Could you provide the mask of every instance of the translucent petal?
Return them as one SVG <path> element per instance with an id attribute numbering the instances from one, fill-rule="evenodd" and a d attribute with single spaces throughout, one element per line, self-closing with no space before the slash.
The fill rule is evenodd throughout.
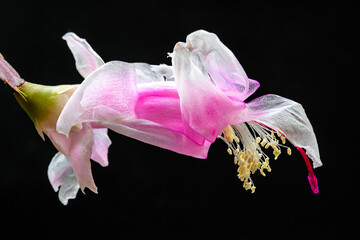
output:
<path id="1" fill-rule="evenodd" d="M 93 145 L 94 143 L 93 130 L 91 127 L 90 123 L 83 123 L 78 126 L 82 127 L 74 127 L 70 132 L 68 137 L 55 131 L 47 131 L 45 132 L 52 142 L 57 149 L 61 152 L 66 155 L 69 160 L 75 175 L 80 186 L 83 191 L 86 186 L 91 190 L 96 193 L 97 192 L 97 188 L 94 182 L 91 171 L 91 165 L 90 158 L 92 154 Z"/>
<path id="2" fill-rule="evenodd" d="M 85 187 L 89 188 L 91 190 L 97 194 L 97 188 L 94 182 L 91 170 L 91 164 L 90 160 L 92 153 L 93 146 L 94 142 L 93 137 L 93 131 L 89 123 L 83 123 L 81 130 L 75 130 L 77 129 L 71 131 L 69 137 L 71 146 L 68 157 L 70 161 L 75 174 L 82 190 L 84 191 Z"/>
<path id="3" fill-rule="evenodd" d="M 180 104 L 184 122 L 187 123 L 189 128 L 185 128 L 185 132 L 187 133 L 194 130 L 211 142 L 215 141 L 216 137 L 220 134 L 245 107 L 245 104 L 241 100 L 234 97 L 229 97 L 220 89 L 212 83 L 207 73 L 204 73 L 201 67 L 201 63 L 194 60 L 193 56 L 194 54 L 187 49 L 184 44 L 179 43 L 175 46 L 172 58 L 175 80 L 180 99 Z"/>
<path id="4" fill-rule="evenodd" d="M 248 103 L 246 109 L 241 113 L 233 124 L 234 125 L 244 122 L 255 121 L 283 133 L 288 140 L 295 146 L 306 149 L 306 153 L 313 162 L 314 168 L 321 166 L 322 164 L 320 157 L 318 146 L 315 134 L 311 124 L 302 106 L 297 102 L 275 95 L 270 94 L 258 98 Z"/>
<path id="5" fill-rule="evenodd" d="M 161 75 L 156 71 L 157 69 L 150 65 L 146 63 L 132 63 L 136 70 L 136 82 L 137 84 L 153 82 L 163 82 L 164 80 L 163 76 Z"/>
<path id="6" fill-rule="evenodd" d="M 111 144 L 111 141 L 107 134 L 108 130 L 107 128 L 101 128 L 97 129 L 93 129 L 94 145 L 93 144 L 91 159 L 99 163 L 102 167 L 108 166 L 108 149 Z"/>
<path id="7" fill-rule="evenodd" d="M 62 153 L 58 152 L 52 159 L 48 167 L 48 177 L 50 182 L 52 186 L 56 192 L 60 189 L 59 194 L 59 200 L 65 205 L 67 205 L 69 199 L 75 199 L 80 186 L 77 181 L 76 177 L 73 171 L 68 159 Z"/>
<path id="8" fill-rule="evenodd" d="M 211 78 L 218 88 L 227 93 L 227 95 L 236 97 L 242 100 L 244 100 L 252 94 L 259 87 L 259 83 L 256 81 L 248 78 L 244 70 L 233 53 L 221 42 L 216 34 L 202 30 L 198 30 L 188 35 L 186 41 L 187 46 L 194 54 L 198 55 L 198 59 L 202 62 L 206 71 L 211 77 Z"/>
<path id="9" fill-rule="evenodd" d="M 59 117 L 57 124 L 57 131 L 66 135 L 68 135 L 72 127 L 83 122 L 98 122 L 102 120 L 125 118 L 134 115 L 134 110 L 137 98 L 136 83 L 136 71 L 133 65 L 123 62 L 115 61 L 113 62 L 109 62 L 99 68 L 87 78 L 82 83 L 68 101 Z"/>
<path id="10" fill-rule="evenodd" d="M 101 58 L 91 47 L 87 42 L 86 40 L 78 37 L 75 33 L 69 32 L 64 35 L 62 39 L 66 40 L 67 44 L 71 51 L 75 59 L 76 63 L 76 67 L 79 73 L 85 78 L 92 72 L 100 66 L 104 64 L 103 60 Z"/>

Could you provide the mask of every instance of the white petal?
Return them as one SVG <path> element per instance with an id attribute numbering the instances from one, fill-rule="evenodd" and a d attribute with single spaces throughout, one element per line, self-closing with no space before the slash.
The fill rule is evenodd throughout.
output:
<path id="1" fill-rule="evenodd" d="M 60 189 L 59 194 L 59 199 L 63 205 L 67 205 L 69 199 L 75 199 L 78 191 L 80 187 L 77 181 L 76 177 L 68 160 L 66 156 L 59 152 L 53 157 L 50 163 L 48 169 L 48 177 L 51 184 L 56 192 Z"/>
<path id="2" fill-rule="evenodd" d="M 244 100 L 252 94 L 259 87 L 259 83 L 256 81 L 248 78 L 243 68 L 235 56 L 220 40 L 216 34 L 202 30 L 198 30 L 188 35 L 186 39 L 186 46 L 195 54 L 197 54 L 199 59 L 202 63 L 207 73 L 210 75 L 216 86 L 226 93 L 242 100 Z"/>
<path id="3" fill-rule="evenodd" d="M 91 159 L 92 159 L 97 162 L 103 167 L 108 166 L 108 149 L 111 144 L 111 141 L 107 134 L 108 130 L 107 128 L 101 128 L 99 129 L 93 129 L 94 145 L 93 144 Z"/>
<path id="4" fill-rule="evenodd" d="M 101 58 L 91 47 L 87 42 L 86 40 L 78 37 L 75 33 L 69 32 L 63 36 L 63 38 L 67 43 L 75 59 L 76 63 L 76 67 L 79 73 L 85 78 L 92 72 L 100 66 L 104 64 L 104 62 Z"/>
<path id="5" fill-rule="evenodd" d="M 291 100 L 275 95 L 270 94 L 258 98 L 248 103 L 246 109 L 242 112 L 234 125 L 244 122 L 255 121 L 280 132 L 284 134 L 287 139 L 296 147 L 304 148 L 310 159 L 312 159 L 314 168 L 321 166 L 322 164 L 320 157 L 318 146 L 315 134 L 311 124 L 301 104 Z"/>

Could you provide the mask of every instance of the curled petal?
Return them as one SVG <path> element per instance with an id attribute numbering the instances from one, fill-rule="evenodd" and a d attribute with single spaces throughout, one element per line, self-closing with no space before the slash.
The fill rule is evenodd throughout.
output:
<path id="1" fill-rule="evenodd" d="M 125 118 L 134 115 L 134 110 L 137 98 L 136 86 L 135 75 L 136 77 L 135 69 L 132 65 L 124 62 L 116 61 L 107 63 L 95 71 L 87 78 L 83 82 L 74 93 L 65 106 L 57 122 L 57 132 L 68 135 L 72 127 L 83 122 L 98 122 L 104 120 Z"/>
<path id="2" fill-rule="evenodd" d="M 78 182 L 82 190 L 87 187 L 94 192 L 97 193 L 97 188 L 94 182 L 91 171 L 91 166 L 90 157 L 92 156 L 92 152 L 94 143 L 93 130 L 90 123 L 83 123 L 78 126 L 73 128 L 67 138 L 66 136 L 55 131 L 45 131 L 46 135 L 50 138 L 55 147 L 69 159 L 70 163 Z"/>
<path id="3" fill-rule="evenodd" d="M 297 102 L 275 95 L 270 94 L 258 98 L 248 103 L 246 110 L 242 112 L 236 120 L 237 124 L 243 122 L 255 121 L 281 132 L 292 144 L 298 148 L 305 148 L 306 153 L 313 162 L 314 168 L 321 166 L 322 164 L 320 157 L 318 146 L 315 134 L 311 124 L 302 106 Z"/>
<path id="4" fill-rule="evenodd" d="M 185 132 L 189 133 L 194 130 L 211 142 L 215 141 L 216 137 L 224 130 L 241 111 L 245 109 L 245 105 L 243 101 L 234 97 L 229 97 L 215 85 L 211 81 L 208 75 L 201 70 L 201 62 L 196 61 L 192 52 L 187 49 L 184 44 L 178 43 L 175 47 L 174 52 L 172 56 L 175 80 L 180 98 L 180 104 L 184 122 L 188 124 L 188 128 L 185 128 Z"/>
<path id="5" fill-rule="evenodd" d="M 186 41 L 187 46 L 194 54 L 198 55 L 198 57 L 203 63 L 204 67 L 218 88 L 227 93 L 227 95 L 236 97 L 242 100 L 244 100 L 257 90 L 260 84 L 256 81 L 248 78 L 243 68 L 238 61 L 235 56 L 219 39 L 216 34 L 202 30 L 198 30 L 188 35 Z"/>
<path id="6" fill-rule="evenodd" d="M 69 154 L 69 159 L 82 191 L 87 187 L 94 192 L 97 193 L 97 188 L 94 182 L 91 170 L 91 164 L 90 160 L 92 153 L 93 146 L 94 142 L 93 137 L 93 132 L 90 123 L 83 123 L 81 130 L 72 130 L 69 136 L 71 146 Z"/>
<path id="7" fill-rule="evenodd" d="M 48 167 L 48 177 L 51 184 L 55 192 L 59 191 L 58 197 L 62 204 L 67 205 L 69 199 L 75 199 L 78 191 L 80 187 L 77 181 L 76 177 L 69 161 L 62 153 L 58 152 L 53 158 L 50 163 Z M 58 190 L 60 186 L 60 191 Z"/>
<path id="8" fill-rule="evenodd" d="M 75 33 L 69 32 L 63 36 L 63 39 L 66 40 L 67 44 L 71 51 L 75 59 L 76 63 L 76 67 L 79 73 L 85 78 L 92 72 L 100 66 L 104 64 L 103 60 L 101 58 L 91 47 L 87 42 L 86 40 L 78 37 Z"/>

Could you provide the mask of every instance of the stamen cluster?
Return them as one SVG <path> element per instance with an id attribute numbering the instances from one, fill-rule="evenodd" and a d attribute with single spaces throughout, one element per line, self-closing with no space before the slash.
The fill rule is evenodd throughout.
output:
<path id="1" fill-rule="evenodd" d="M 271 168 L 269 164 L 270 159 L 263 150 L 271 147 L 273 150 L 274 160 L 276 160 L 281 153 L 281 147 L 285 147 L 286 139 L 280 132 L 276 132 L 262 125 L 255 122 L 245 123 L 235 126 L 228 126 L 219 137 L 221 139 L 226 143 L 228 147 L 227 151 L 230 155 L 234 155 L 234 164 L 238 166 L 237 173 L 238 178 L 243 182 L 243 186 L 246 190 L 250 190 L 253 194 L 256 188 L 250 176 L 258 170 L 260 171 L 261 175 L 266 176 L 264 171 L 271 172 Z M 291 149 L 287 148 L 288 155 L 291 155 Z M 280 139 L 282 144 L 278 143 Z"/>

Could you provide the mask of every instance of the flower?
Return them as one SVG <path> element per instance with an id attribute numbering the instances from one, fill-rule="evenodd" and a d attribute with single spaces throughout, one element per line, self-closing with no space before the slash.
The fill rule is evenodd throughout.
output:
<path id="1" fill-rule="evenodd" d="M 107 153 L 111 142 L 107 134 L 107 129 L 102 126 L 90 123 L 83 123 L 78 125 L 71 129 L 68 138 L 56 131 L 56 122 L 63 108 L 77 87 L 77 85 L 46 86 L 25 82 L 19 75 L 1 56 L 0 61 L 0 78 L 12 88 L 15 90 L 15 97 L 21 106 L 32 120 L 39 135 L 45 140 L 43 132 L 47 135 L 55 147 L 59 152 L 53 157 L 48 168 L 48 176 L 51 184 L 56 192 L 60 186 L 59 197 L 60 201 L 65 205 L 67 204 L 69 199 L 75 198 L 80 187 L 84 191 L 85 186 L 97 193 L 97 188 L 94 182 L 91 170 L 90 158 L 104 166 L 108 165 Z M 81 73 L 85 75 L 92 70 L 83 66 L 83 70 Z M 95 69 L 97 65 L 92 65 L 91 68 Z M 85 49 L 84 52 L 92 49 Z M 82 43 L 84 47 L 87 43 Z"/>
<path id="2" fill-rule="evenodd" d="M 171 81 L 172 73 L 171 67 L 164 65 L 155 66 L 144 63 L 129 63 L 118 61 L 112 61 L 101 66 L 87 76 L 74 93 L 64 108 L 57 122 L 57 131 L 68 136 L 74 126 L 88 122 L 97 123 L 123 135 L 131 137 L 147 143 L 183 154 L 206 159 L 210 142 L 196 133 L 185 129 L 186 127 L 183 122 L 179 97 L 175 82 Z M 83 48 L 78 49 L 74 43 L 85 42 L 73 33 L 67 33 L 65 38 L 75 58 L 77 68 L 87 62 L 86 58 L 92 58 L 88 53 L 84 54 Z M 99 56 L 94 51 L 93 56 Z"/>
<path id="3" fill-rule="evenodd" d="M 238 168 L 238 177 L 244 184 L 244 188 L 255 192 L 255 186 L 250 176 L 258 170 L 264 176 L 265 170 L 270 171 L 269 160 L 266 149 L 272 147 L 275 160 L 280 154 L 282 148 L 286 148 L 287 153 L 291 155 L 291 149 L 284 146 L 286 139 L 296 147 L 304 158 L 309 171 L 309 181 L 314 193 L 318 192 L 317 182 L 307 155 L 313 162 L 314 168 L 322 165 L 315 135 L 311 125 L 301 105 L 291 100 L 275 95 L 265 95 L 247 103 L 243 102 L 260 86 L 258 82 L 249 78 L 234 55 L 219 39 L 215 34 L 200 30 L 187 36 L 186 43 L 176 43 L 172 56 L 172 66 L 162 65 L 155 66 L 144 63 L 130 63 L 115 61 L 106 63 L 88 75 L 72 95 L 59 117 L 56 130 L 68 136 L 74 126 L 85 123 L 94 122 L 125 135 L 153 145 L 198 158 L 206 158 L 210 144 L 220 137 L 228 146 L 228 153 L 234 155 L 234 161 Z M 76 56 L 77 67 L 87 56 L 77 52 Z"/>

